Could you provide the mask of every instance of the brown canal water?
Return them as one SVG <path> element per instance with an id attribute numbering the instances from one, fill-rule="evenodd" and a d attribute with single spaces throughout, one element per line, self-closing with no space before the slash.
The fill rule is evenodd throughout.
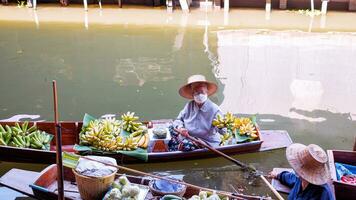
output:
<path id="1" fill-rule="evenodd" d="M 177 91 L 190 75 L 200 73 L 219 84 L 219 92 L 210 98 L 225 112 L 229 111 L 241 115 L 257 114 L 261 129 L 287 130 L 294 141 L 306 144 L 313 143 L 319 144 L 325 149 L 351 149 L 356 127 L 356 108 L 354 102 L 356 95 L 356 34 L 349 32 L 330 32 L 338 29 L 322 32 L 303 32 L 309 29 L 293 30 L 244 29 L 237 27 L 208 26 L 203 20 L 198 26 L 154 26 L 126 24 L 90 24 L 88 29 L 81 23 L 41 23 L 39 27 L 32 22 L 0 21 L 0 120 L 53 120 L 52 105 L 51 80 L 56 79 L 58 83 L 60 120 L 81 120 L 85 112 L 98 117 L 103 115 L 134 111 L 145 120 L 165 118 L 174 118 L 182 108 L 186 101 L 178 95 Z M 129 165 L 133 168 L 149 172 L 185 175 L 185 181 L 207 187 L 232 191 L 230 184 L 248 194 L 271 195 L 263 183 L 249 184 L 239 170 L 223 158 L 207 159 L 165 163 Z M 238 155 L 234 157 L 244 162 L 250 163 L 266 173 L 274 167 L 289 167 L 285 157 L 285 149 L 267 152 Z M 46 165 L 10 163 L 0 162 L 0 175 L 14 167 L 39 171 Z M 310 21 L 306 20 L 307 28 Z"/>

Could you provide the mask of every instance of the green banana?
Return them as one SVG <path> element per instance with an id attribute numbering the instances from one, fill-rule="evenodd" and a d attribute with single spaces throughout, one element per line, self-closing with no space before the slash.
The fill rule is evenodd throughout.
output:
<path id="1" fill-rule="evenodd" d="M 11 141 L 9 144 L 10 145 L 8 146 L 19 147 L 18 145 L 13 142 L 15 141 Z"/>
<path id="2" fill-rule="evenodd" d="M 16 127 L 12 127 L 12 134 L 16 135 L 21 134 L 23 133 L 21 128 Z"/>
<path id="3" fill-rule="evenodd" d="M 17 121 L 15 124 L 15 127 L 21 130 L 22 130 L 21 127 Z"/>
<path id="4" fill-rule="evenodd" d="M 3 135 L 5 143 L 8 144 L 9 144 L 10 141 L 12 137 L 12 134 L 7 132 L 6 131 Z"/>
<path id="5" fill-rule="evenodd" d="M 18 141 L 20 142 L 21 146 L 25 147 L 26 146 L 26 142 L 24 140 L 22 136 L 18 135 L 14 137 L 17 138 Z"/>
<path id="6" fill-rule="evenodd" d="M 31 133 L 35 131 L 36 131 L 37 127 L 34 125 L 27 130 L 29 132 L 27 133 Z"/>
<path id="7" fill-rule="evenodd" d="M 31 148 L 33 146 L 35 146 L 35 148 L 40 149 L 42 148 L 43 144 L 37 140 L 33 138 L 31 138 L 31 143 L 30 144 Z"/>
<path id="8" fill-rule="evenodd" d="M 12 134 L 12 128 L 11 130 L 10 126 L 6 125 L 5 127 L 7 131 L 5 131 L 9 133 Z"/>
<path id="9" fill-rule="evenodd" d="M 1 137 L 0 140 L 0 145 L 7 146 L 7 144 Z"/>
<path id="10" fill-rule="evenodd" d="M 37 144 L 33 143 L 32 144 L 31 142 L 30 147 L 36 149 L 40 149 L 43 147 L 40 145 L 38 146 Z"/>
<path id="11" fill-rule="evenodd" d="M 6 131 L 2 125 L 0 123 L 0 132 L 5 133 Z"/>
<path id="12" fill-rule="evenodd" d="M 24 137 L 26 144 L 25 146 L 27 147 L 30 147 L 30 137 L 29 136 L 26 136 Z"/>
<path id="13" fill-rule="evenodd" d="M 27 121 L 25 121 L 22 125 L 21 127 L 23 132 L 26 133 L 28 126 L 29 122 Z"/>
<path id="14" fill-rule="evenodd" d="M 14 137 L 12 141 L 13 142 L 14 142 L 17 147 L 22 147 L 23 146 L 21 142 L 16 138 L 18 137 Z"/>
<path id="15" fill-rule="evenodd" d="M 4 139 L 3 134 L 4 133 L 0 132 L 0 145 L 5 145 L 6 147 L 7 144 Z"/>
<path id="16" fill-rule="evenodd" d="M 130 137 L 135 137 L 140 135 L 144 132 L 143 131 L 142 129 L 139 130 L 134 132 L 130 134 Z"/>

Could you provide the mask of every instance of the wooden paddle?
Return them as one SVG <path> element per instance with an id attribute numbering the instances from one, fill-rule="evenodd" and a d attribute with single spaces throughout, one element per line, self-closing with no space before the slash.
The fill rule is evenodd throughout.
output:
<path id="1" fill-rule="evenodd" d="M 256 169 L 227 155 L 220 151 L 214 148 L 208 144 L 201 140 L 196 138 L 189 135 L 185 136 L 184 134 L 183 136 L 208 149 L 217 154 L 223 157 L 239 166 L 244 170 L 251 170 L 258 176 L 259 176 L 275 195 L 279 200 L 284 200 L 284 199 L 273 187 L 264 176 L 258 173 Z M 174 129 L 176 132 L 182 134 L 176 129 Z"/>

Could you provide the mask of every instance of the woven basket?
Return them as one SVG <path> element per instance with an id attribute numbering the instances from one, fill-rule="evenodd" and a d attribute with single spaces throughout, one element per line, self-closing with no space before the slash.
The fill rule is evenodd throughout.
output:
<path id="1" fill-rule="evenodd" d="M 91 200 L 102 199 L 102 198 L 105 194 L 111 185 L 114 181 L 116 172 L 113 173 L 109 175 L 102 177 L 90 177 L 82 175 L 78 173 L 73 169 L 72 168 L 73 173 L 74 173 L 78 188 L 82 199 L 87 200 Z"/>

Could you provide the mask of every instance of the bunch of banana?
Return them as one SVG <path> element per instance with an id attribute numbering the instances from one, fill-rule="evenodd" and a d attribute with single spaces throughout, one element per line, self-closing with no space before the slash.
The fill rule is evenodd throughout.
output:
<path id="1" fill-rule="evenodd" d="M 112 119 L 97 119 L 99 120 L 94 120 L 89 122 L 88 126 L 82 128 L 82 130 L 80 134 L 80 144 L 86 145 L 97 146 L 100 144 L 98 143 L 108 140 L 113 140 L 114 138 L 119 136 L 121 132 L 121 124 L 118 120 Z"/>
<path id="2" fill-rule="evenodd" d="M 101 131 L 115 136 L 120 135 L 121 131 L 121 122 L 115 119 L 97 119 L 99 120 L 90 121 L 87 127 L 84 128 L 84 131 L 88 132 L 92 132 L 94 131 L 98 132 Z"/>
<path id="3" fill-rule="evenodd" d="M 0 126 L 0 145 L 8 146 L 7 145 L 9 144 L 12 137 L 12 131 L 10 132 L 5 130 L 1 124 Z M 9 126 L 10 130 L 12 129 Z"/>
<path id="4" fill-rule="evenodd" d="M 80 143 L 86 145 L 90 145 L 94 146 L 99 144 L 99 142 L 109 140 L 111 140 L 115 137 L 109 132 L 107 132 L 103 131 L 103 129 L 99 127 L 95 127 L 97 128 L 92 129 L 89 131 L 82 132 L 80 135 Z"/>
<path id="5" fill-rule="evenodd" d="M 223 146 L 232 139 L 232 134 L 229 132 L 225 133 L 224 135 L 220 135 L 221 143 L 220 141 L 220 146 Z"/>
<path id="6" fill-rule="evenodd" d="M 232 114 L 233 113 L 227 112 L 227 114 L 222 117 L 222 116 L 218 114 L 216 119 L 213 120 L 212 125 L 218 128 L 231 128 L 233 125 L 235 118 Z"/>
<path id="7" fill-rule="evenodd" d="M 132 112 L 127 112 L 127 113 L 122 115 L 121 117 L 122 121 L 122 126 L 124 130 L 134 135 L 133 137 L 134 137 L 143 133 L 145 131 L 143 130 L 142 129 L 142 123 L 138 121 L 139 119 L 139 117 L 134 115 L 136 113 Z"/>
<path id="8" fill-rule="evenodd" d="M 257 137 L 257 132 L 255 128 L 252 123 L 247 123 L 249 124 L 245 124 L 241 125 L 239 129 L 240 135 L 244 135 L 251 136 L 253 138 L 257 138 L 258 136 Z"/>
<path id="9" fill-rule="evenodd" d="M 48 146 L 51 140 L 52 139 L 50 135 L 43 131 L 38 130 L 33 132 L 27 136 L 24 137 L 27 143 L 28 139 L 30 144 L 29 146 L 36 149 L 48 149 Z"/>
<path id="10" fill-rule="evenodd" d="M 138 147 L 142 148 L 146 148 L 148 147 L 149 139 L 149 135 L 147 134 L 143 134 L 145 135 L 142 135 L 138 137 L 135 138 L 135 139 L 137 142 L 138 143 Z"/>
<path id="11" fill-rule="evenodd" d="M 117 148 L 118 150 L 131 151 L 137 149 L 138 145 L 138 144 L 133 138 L 129 137 L 128 136 L 124 142 L 117 143 Z"/>
<path id="12" fill-rule="evenodd" d="M 32 133 L 32 132 L 37 130 L 37 128 L 34 124 L 32 127 L 28 128 L 29 121 L 25 121 L 21 126 L 16 121 L 15 126 L 11 127 L 11 131 L 13 135 L 22 135 L 22 136 Z M 10 131 L 10 129 L 8 125 L 5 126 L 8 131 Z"/>
<path id="13" fill-rule="evenodd" d="M 238 129 L 240 134 L 241 135 L 245 135 L 253 137 L 251 138 L 256 138 L 258 137 L 256 129 L 252 122 L 250 118 L 245 118 L 241 117 L 243 118 L 235 118 L 233 125 L 233 130 L 234 130 Z"/>
<path id="14" fill-rule="evenodd" d="M 13 136 L 10 143 L 7 144 L 10 146 L 24 148 L 29 148 L 31 143 L 30 144 L 30 140 L 31 140 L 29 136 L 24 136 L 16 135 L 14 136 Z"/>
<path id="15" fill-rule="evenodd" d="M 43 131 L 39 131 L 35 125 L 29 128 L 28 127 L 29 122 L 27 121 L 20 125 L 20 124 L 16 122 L 14 126 L 10 127 L 9 125 L 5 125 L 5 129 L 1 124 L 0 127 L 0 145 L 17 147 L 24 148 L 47 149 L 48 149 L 50 141 L 51 141 L 51 136 L 45 132 Z"/>
<path id="16" fill-rule="evenodd" d="M 241 127 L 239 126 L 245 125 L 253 122 L 250 120 L 252 119 L 244 117 L 238 118 L 239 117 L 235 118 L 233 125 L 233 129 L 238 129 Z"/>
<path id="17" fill-rule="evenodd" d="M 114 138 L 110 139 L 108 139 L 100 140 L 97 144 L 96 142 L 93 146 L 101 150 L 106 151 L 114 151 L 118 150 L 118 145 L 120 141 L 121 143 L 121 140 Z M 117 138 L 121 138 L 119 135 Z M 119 142 L 116 141 L 119 140 Z"/>

